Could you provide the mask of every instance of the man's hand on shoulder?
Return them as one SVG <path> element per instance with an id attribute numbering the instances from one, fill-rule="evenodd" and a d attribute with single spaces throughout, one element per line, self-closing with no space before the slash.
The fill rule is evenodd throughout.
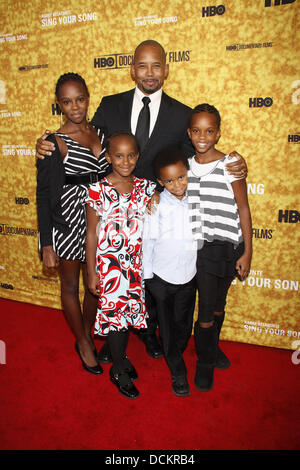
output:
<path id="1" fill-rule="evenodd" d="M 149 215 L 153 215 L 156 213 L 157 207 L 159 203 L 160 199 L 160 193 L 157 191 L 155 191 L 152 197 L 146 207 L 146 211 Z"/>
<path id="2" fill-rule="evenodd" d="M 44 134 L 36 141 L 36 157 L 39 159 L 44 159 L 45 156 L 51 156 L 52 152 L 56 149 L 53 143 L 49 141 L 46 141 L 46 139 L 51 132 L 47 129 Z"/>
<path id="3" fill-rule="evenodd" d="M 228 173 L 235 177 L 240 178 L 246 178 L 248 173 L 248 170 L 247 165 L 245 160 L 240 154 L 235 151 L 234 151 L 229 154 L 229 159 L 231 159 L 235 156 L 235 160 L 232 162 L 227 164 L 226 167 Z"/>

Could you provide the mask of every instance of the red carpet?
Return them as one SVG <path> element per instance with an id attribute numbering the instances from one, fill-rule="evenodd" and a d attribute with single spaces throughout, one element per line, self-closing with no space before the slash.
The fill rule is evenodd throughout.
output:
<path id="1" fill-rule="evenodd" d="M 6 344 L 6 364 L 0 364 L 0 450 L 71 450 L 76 449 L 141 450 L 296 450 L 300 448 L 299 417 L 300 365 L 293 365 L 290 351 L 223 341 L 221 345 L 233 364 L 227 371 L 216 370 L 214 390 L 200 393 L 193 384 L 195 365 L 194 345 L 191 339 L 185 355 L 191 392 L 190 397 L 180 398 L 172 394 L 168 370 L 163 359 L 152 359 L 146 355 L 144 345 L 132 333 L 127 353 L 139 372 L 139 379 L 136 383 L 141 395 L 137 400 L 129 400 L 121 396 L 108 379 L 109 365 L 104 365 L 104 375 L 94 376 L 84 371 L 74 350 L 74 340 L 60 311 L 1 299 L 0 339 Z M 101 340 L 96 340 L 97 348 L 102 344 Z"/>

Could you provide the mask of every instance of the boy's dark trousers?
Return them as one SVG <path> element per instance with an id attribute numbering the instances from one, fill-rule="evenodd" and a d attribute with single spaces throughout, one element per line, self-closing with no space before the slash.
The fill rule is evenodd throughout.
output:
<path id="1" fill-rule="evenodd" d="M 146 284 L 155 300 L 158 318 L 159 332 L 163 344 L 164 356 L 171 372 L 172 377 L 186 376 L 186 367 L 182 355 L 186 347 L 192 331 L 196 294 L 196 283 L 195 278 L 185 284 L 172 284 L 162 279 L 154 274 L 154 278 L 146 280 Z"/>

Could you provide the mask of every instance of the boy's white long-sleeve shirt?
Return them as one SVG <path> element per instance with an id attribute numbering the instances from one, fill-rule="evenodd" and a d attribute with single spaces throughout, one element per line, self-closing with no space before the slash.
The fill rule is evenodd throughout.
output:
<path id="1" fill-rule="evenodd" d="M 184 284 L 188 282 L 195 276 L 196 272 L 197 245 L 193 238 L 192 231 L 189 223 L 188 200 L 186 195 L 181 201 L 165 189 L 160 195 L 160 200 L 156 212 L 152 215 L 146 214 L 144 229 L 143 244 L 143 261 L 144 279 L 150 279 L 155 274 L 165 281 L 174 284 Z"/>

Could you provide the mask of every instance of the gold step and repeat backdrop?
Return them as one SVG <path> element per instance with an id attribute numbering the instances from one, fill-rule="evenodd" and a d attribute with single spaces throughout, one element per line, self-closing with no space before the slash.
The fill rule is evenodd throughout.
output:
<path id="1" fill-rule="evenodd" d="M 0 159 L 1 163 L 0 276 L 0 297 L 61 309 L 59 280 L 56 274 L 43 272 L 38 252 L 36 200 L 35 142 L 45 129 L 55 130 L 61 125 L 55 102 L 54 91 L 57 78 L 65 72 L 77 72 L 85 78 L 91 94 L 89 116 L 93 116 L 102 96 L 127 90 L 134 86 L 129 73 L 133 50 L 138 43 L 149 38 L 158 40 L 165 48 L 171 72 L 164 88 L 167 93 L 190 106 L 207 102 L 219 108 L 222 118 L 222 135 L 218 148 L 225 152 L 236 150 L 246 158 L 249 170 L 248 190 L 253 219 L 253 241 L 254 253 L 251 273 L 245 282 L 236 281 L 229 290 L 226 319 L 222 333 L 222 339 L 296 350 L 300 343 L 299 272 L 299 161 L 300 125 L 298 120 L 300 107 L 299 32 L 299 0 L 229 0 L 219 4 L 216 0 L 193 1 L 127 0 L 42 0 L 0 0 Z"/>

